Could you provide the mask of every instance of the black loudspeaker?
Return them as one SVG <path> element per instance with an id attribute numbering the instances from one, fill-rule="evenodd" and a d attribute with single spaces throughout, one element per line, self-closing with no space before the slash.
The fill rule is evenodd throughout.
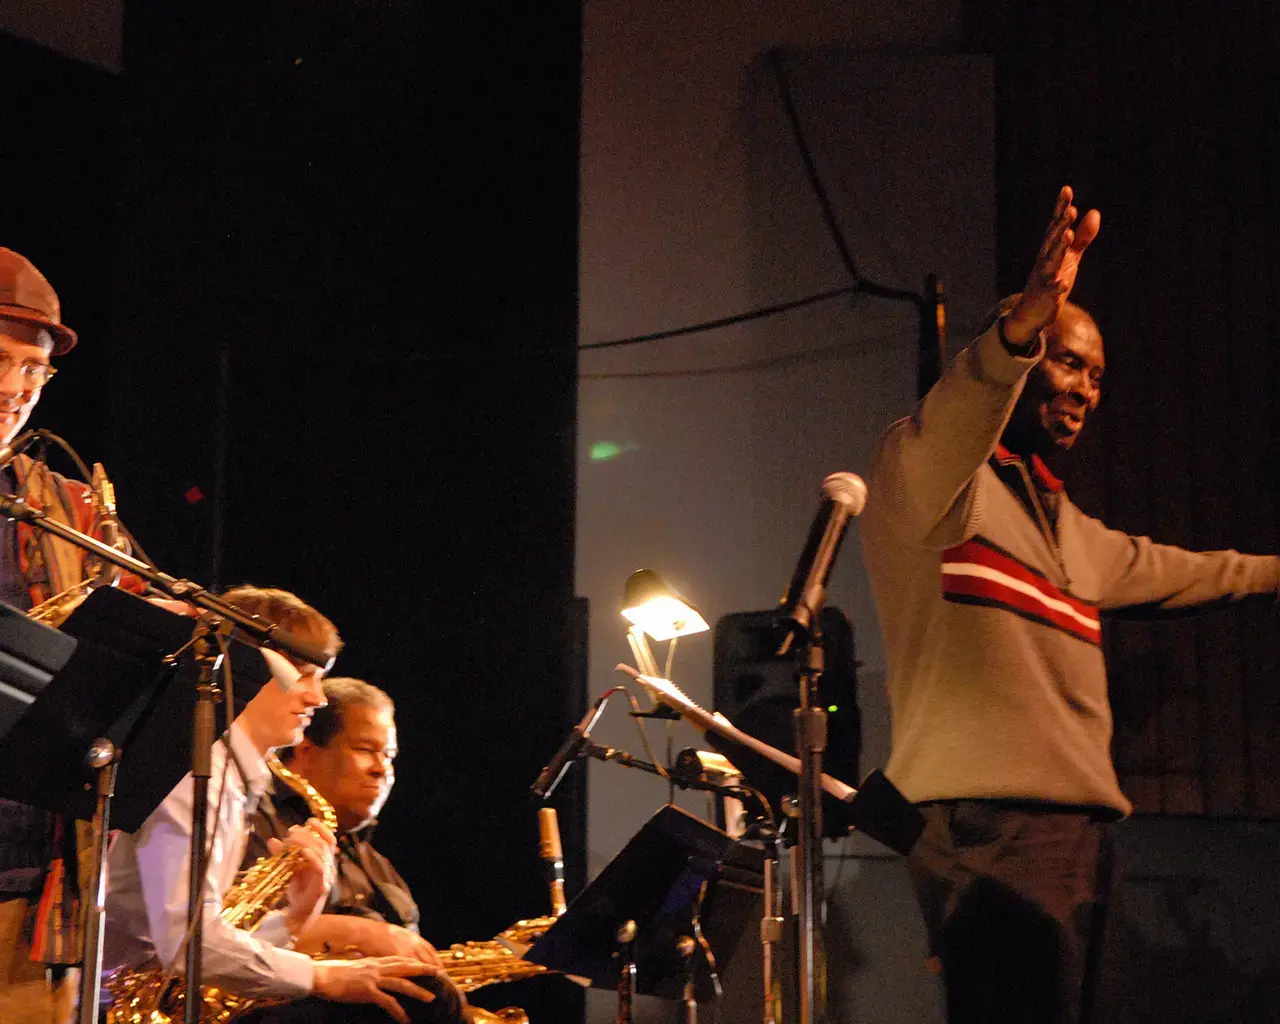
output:
<path id="1" fill-rule="evenodd" d="M 797 658 L 805 658 L 804 646 L 781 657 L 776 654 L 788 629 L 776 610 L 728 614 L 717 621 L 714 634 L 713 705 L 739 729 L 789 754 L 796 753 L 793 712 L 798 707 Z M 860 778 L 861 719 L 857 703 L 856 653 L 853 627 L 839 608 L 825 607 L 819 617 L 826 665 L 819 685 L 819 700 L 828 713 L 827 745 L 823 757 L 824 772 L 854 786 Z M 796 793 L 795 775 L 738 746 L 731 746 L 707 737 L 743 771 L 749 784 L 764 793 L 777 815 L 782 796 Z M 846 807 L 827 797 L 823 809 L 824 833 L 829 837 L 843 836 L 851 825 Z"/>

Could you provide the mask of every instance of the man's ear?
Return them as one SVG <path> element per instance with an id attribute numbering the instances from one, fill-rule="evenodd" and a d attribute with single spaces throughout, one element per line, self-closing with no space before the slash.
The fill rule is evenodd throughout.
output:
<path id="1" fill-rule="evenodd" d="M 317 745 L 307 738 L 303 738 L 299 743 L 294 746 L 289 766 L 305 777 L 306 773 L 303 767 L 312 763 L 316 751 L 320 749 Z"/>

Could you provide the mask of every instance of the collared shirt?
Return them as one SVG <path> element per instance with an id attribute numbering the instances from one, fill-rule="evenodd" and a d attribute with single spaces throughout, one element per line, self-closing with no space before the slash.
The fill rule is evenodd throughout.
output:
<path id="1" fill-rule="evenodd" d="M 352 832 L 339 834 L 335 877 L 324 913 L 358 916 L 401 926 L 418 933 L 419 911 L 407 884 L 388 859 L 372 847 L 372 837 L 376 824 L 376 820 Z M 313 814 L 305 799 L 273 776 L 249 824 L 251 831 L 243 865 L 246 869 L 267 852 L 267 838 L 284 838 L 291 826 L 304 824 Z"/>
<path id="2" fill-rule="evenodd" d="M 244 852 L 250 816 L 270 777 L 264 760 L 238 725 L 233 724 L 228 734 L 235 757 L 225 774 L 225 799 L 219 800 L 227 757 L 226 737 L 214 747 L 209 792 L 209 828 L 212 839 L 203 904 L 203 982 L 220 984 L 251 997 L 299 998 L 310 994 L 315 973 L 312 959 L 285 947 L 291 942 L 282 911 L 270 912 L 253 933 L 232 927 L 219 917 L 224 895 L 234 880 Z M 134 834 L 117 834 L 110 851 L 103 971 L 139 966 L 155 960 L 180 972 L 186 958 L 183 943 L 187 920 L 193 782 L 189 773 Z M 236 759 L 247 775 L 242 780 Z"/>

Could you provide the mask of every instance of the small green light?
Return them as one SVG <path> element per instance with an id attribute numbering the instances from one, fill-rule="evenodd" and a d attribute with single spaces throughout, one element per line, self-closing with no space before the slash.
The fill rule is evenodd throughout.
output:
<path id="1" fill-rule="evenodd" d="M 835 704 L 827 706 L 827 711 L 830 713 L 834 713 L 839 711 L 839 706 Z"/>
<path id="2" fill-rule="evenodd" d="M 596 441 L 589 445 L 589 458 L 591 462 L 601 462 L 613 460 L 622 455 L 639 450 L 639 446 L 633 442 Z"/>

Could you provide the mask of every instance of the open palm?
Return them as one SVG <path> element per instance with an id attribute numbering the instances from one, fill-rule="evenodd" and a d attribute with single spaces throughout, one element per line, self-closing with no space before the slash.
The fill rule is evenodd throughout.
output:
<path id="1" fill-rule="evenodd" d="M 1081 218 L 1073 202 L 1073 192 L 1070 186 L 1064 186 L 1059 192 L 1048 228 L 1025 287 L 1008 318 L 1006 337 L 1015 342 L 1028 341 L 1056 319 L 1073 288 L 1083 253 L 1099 234 L 1101 217 L 1099 211 L 1091 209 Z"/>

